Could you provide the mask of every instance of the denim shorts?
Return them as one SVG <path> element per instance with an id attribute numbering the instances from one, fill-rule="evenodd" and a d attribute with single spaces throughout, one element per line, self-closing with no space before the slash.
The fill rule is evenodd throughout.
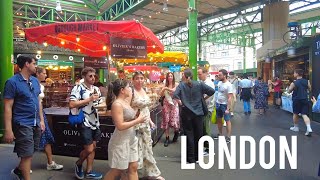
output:
<path id="1" fill-rule="evenodd" d="M 101 140 L 101 133 L 100 129 L 96 128 L 98 129 L 93 130 L 89 127 L 86 127 L 83 122 L 80 127 L 80 132 L 82 140 L 83 145 L 90 145 L 94 142 L 92 141 L 96 141 L 96 142 Z"/>
<path id="2" fill-rule="evenodd" d="M 226 104 L 222 104 L 216 103 L 216 114 L 217 118 L 222 118 L 223 116 L 225 121 L 229 121 L 231 118 L 230 111 L 227 115 L 225 112 L 227 110 L 227 106 Z"/>
<path id="3" fill-rule="evenodd" d="M 274 98 L 277 98 L 275 99 L 280 98 L 281 98 L 281 92 L 274 92 Z"/>
<path id="4" fill-rule="evenodd" d="M 39 150 L 39 146 L 41 134 L 41 129 L 38 127 L 13 124 L 13 132 L 16 139 L 15 140 L 14 152 L 18 154 L 16 155 L 19 157 L 33 157 L 31 156 L 35 153 L 34 152 Z"/>

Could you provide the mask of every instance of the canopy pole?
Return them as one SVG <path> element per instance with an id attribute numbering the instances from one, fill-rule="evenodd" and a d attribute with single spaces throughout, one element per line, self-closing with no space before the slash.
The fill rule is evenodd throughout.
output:
<path id="1" fill-rule="evenodd" d="M 13 62 L 10 61 L 13 60 L 13 0 L 0 0 L 0 25 L 1 23 L 0 30 L 0 47 L 1 51 L 0 56 L 1 63 L 0 78 L 0 137 L 1 137 L 4 131 L 4 120 L 3 116 L 4 112 L 4 106 L 2 97 L 3 97 L 4 88 L 6 80 L 13 76 Z"/>
<path id="2" fill-rule="evenodd" d="M 197 80 L 197 15 L 198 17 L 196 6 L 196 0 L 188 0 L 189 6 L 189 38 L 188 36 L 189 44 L 189 65 L 193 73 L 193 79 L 196 80 Z"/>

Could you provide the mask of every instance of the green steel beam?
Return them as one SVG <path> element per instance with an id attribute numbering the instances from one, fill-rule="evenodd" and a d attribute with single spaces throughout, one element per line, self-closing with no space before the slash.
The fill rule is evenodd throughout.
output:
<path id="1" fill-rule="evenodd" d="M 38 8 L 38 7 L 42 8 L 51 9 L 55 9 L 55 7 L 48 6 L 31 3 L 25 2 L 14 1 L 14 3 L 13 4 L 28 5 L 28 6 Z M 96 16 L 98 14 L 88 13 L 84 12 L 80 10 L 78 11 L 71 10 L 65 9 L 61 10 L 64 12 L 75 13 L 84 14 L 92 16 Z M 83 8 L 83 6 L 78 6 L 81 7 Z M 75 7 L 77 7 L 76 5 Z"/>
<path id="2" fill-rule="evenodd" d="M 197 35 L 198 35 L 197 31 L 198 29 L 197 24 L 197 20 L 198 12 L 197 11 L 196 0 L 188 0 L 189 8 L 193 9 L 190 11 L 189 12 L 189 34 L 188 38 L 189 46 L 189 65 L 193 73 L 193 79 L 196 80 L 197 80 Z"/>
<path id="3" fill-rule="evenodd" d="M 13 8 L 13 4 L 12 0 L 0 0 L 0 38 L 1 39 L 0 44 L 1 53 L 0 54 L 1 63 L 0 78 L 0 93 L 1 91 L 0 100 L 0 134 L 3 134 L 4 130 L 3 121 L 4 123 L 4 117 L 3 119 L 4 111 L 3 100 L 2 100 L 4 89 L 5 83 L 13 74 L 13 62 L 12 64 L 13 56 L 13 22 L 13 12 L 12 14 Z"/>
<path id="4" fill-rule="evenodd" d="M 131 14 L 136 11 L 149 4 L 153 1 L 151 0 L 119 0 L 107 9 L 103 14 L 104 20 L 118 20 L 123 16 L 127 14 Z"/>
<path id="5" fill-rule="evenodd" d="M 61 15 L 61 12 L 57 12 L 54 8 L 48 6 L 44 6 L 36 5 L 29 3 L 24 3 L 16 2 L 14 3 L 22 6 L 13 12 L 13 17 L 16 19 L 21 19 L 40 22 L 41 25 L 43 23 L 41 22 L 50 23 L 60 22 L 77 21 L 83 21 L 96 19 L 96 15 L 88 14 L 83 12 L 77 11 L 75 11 L 63 10 Z M 20 14 L 21 12 L 22 16 L 17 14 Z M 56 17 L 60 17 L 57 20 Z"/>
<path id="6" fill-rule="evenodd" d="M 94 5 L 88 0 L 82 0 L 87 6 L 93 10 L 98 13 L 99 9 L 98 7 Z"/>
<path id="7" fill-rule="evenodd" d="M 98 8 L 100 8 L 108 1 L 106 0 L 100 0 L 100 2 L 98 4 Z"/>

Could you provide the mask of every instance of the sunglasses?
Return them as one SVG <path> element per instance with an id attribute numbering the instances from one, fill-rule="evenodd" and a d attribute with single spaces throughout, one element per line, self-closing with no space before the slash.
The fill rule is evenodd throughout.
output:
<path id="1" fill-rule="evenodd" d="M 89 75 L 89 78 L 91 78 L 95 77 L 95 75 Z"/>
<path id="2" fill-rule="evenodd" d="M 28 82 L 28 84 L 31 92 L 32 91 L 34 90 L 32 83 L 33 82 Z"/>

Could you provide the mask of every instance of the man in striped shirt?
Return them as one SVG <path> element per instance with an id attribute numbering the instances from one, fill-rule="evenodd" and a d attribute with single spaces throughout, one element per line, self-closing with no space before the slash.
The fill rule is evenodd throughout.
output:
<path id="1" fill-rule="evenodd" d="M 82 70 L 81 74 L 84 80 L 84 82 L 74 87 L 71 93 L 69 106 L 72 108 L 71 112 L 76 111 L 82 110 L 85 116 L 83 123 L 78 125 L 79 127 L 84 149 L 81 151 L 79 160 L 75 163 L 75 175 L 78 179 L 82 179 L 85 177 L 91 179 L 101 179 L 103 174 L 92 171 L 95 154 L 96 143 L 101 139 L 101 132 L 99 128 L 100 124 L 98 115 L 94 106 L 100 100 L 101 94 L 99 88 L 93 85 L 95 81 L 95 71 L 92 67 L 87 67 Z M 85 160 L 87 160 L 87 164 L 86 173 L 83 172 L 82 165 Z"/>

